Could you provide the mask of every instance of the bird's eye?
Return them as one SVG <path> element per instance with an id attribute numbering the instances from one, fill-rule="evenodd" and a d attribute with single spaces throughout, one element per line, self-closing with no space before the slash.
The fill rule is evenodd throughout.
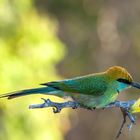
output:
<path id="1" fill-rule="evenodd" d="M 131 82 L 126 79 L 119 78 L 118 80 L 117 78 L 117 81 L 127 84 L 131 84 Z"/>

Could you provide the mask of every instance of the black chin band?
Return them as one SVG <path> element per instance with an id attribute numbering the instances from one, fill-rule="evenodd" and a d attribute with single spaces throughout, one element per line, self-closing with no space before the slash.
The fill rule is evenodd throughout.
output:
<path id="1" fill-rule="evenodd" d="M 117 80 L 117 81 L 130 85 L 131 83 L 131 82 L 125 79 L 120 78 L 118 79 Z"/>
<path id="2" fill-rule="evenodd" d="M 139 83 L 131 82 L 131 86 L 135 87 L 136 88 L 140 89 L 140 84 Z"/>

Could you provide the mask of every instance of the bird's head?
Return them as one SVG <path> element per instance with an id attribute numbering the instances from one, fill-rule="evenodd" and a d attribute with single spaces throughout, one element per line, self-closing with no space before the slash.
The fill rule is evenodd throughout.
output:
<path id="1" fill-rule="evenodd" d="M 110 67 L 106 72 L 110 80 L 115 81 L 119 82 L 118 83 L 118 90 L 119 92 L 125 89 L 126 89 L 131 86 L 137 88 L 139 88 L 140 90 L 140 84 L 133 82 L 133 79 L 129 72 L 124 68 L 119 66 L 113 66 L 115 67 Z"/>

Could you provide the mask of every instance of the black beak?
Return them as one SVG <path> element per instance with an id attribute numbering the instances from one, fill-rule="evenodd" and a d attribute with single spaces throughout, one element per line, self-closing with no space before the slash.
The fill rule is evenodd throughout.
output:
<path id="1" fill-rule="evenodd" d="M 133 82 L 132 81 L 130 85 L 136 88 L 140 89 L 140 84 Z"/>

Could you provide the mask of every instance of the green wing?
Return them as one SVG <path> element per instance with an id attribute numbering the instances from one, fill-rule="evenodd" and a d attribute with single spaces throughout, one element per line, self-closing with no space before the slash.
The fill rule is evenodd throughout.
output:
<path id="1" fill-rule="evenodd" d="M 106 78 L 100 75 L 89 75 L 87 76 L 79 77 L 71 79 L 64 80 L 60 81 L 56 81 L 47 83 L 40 84 L 42 85 L 46 85 L 50 87 L 54 87 L 53 88 L 67 92 L 75 93 L 79 93 L 83 94 L 90 95 L 98 96 L 103 95 L 107 88 L 107 84 L 105 79 Z"/>

